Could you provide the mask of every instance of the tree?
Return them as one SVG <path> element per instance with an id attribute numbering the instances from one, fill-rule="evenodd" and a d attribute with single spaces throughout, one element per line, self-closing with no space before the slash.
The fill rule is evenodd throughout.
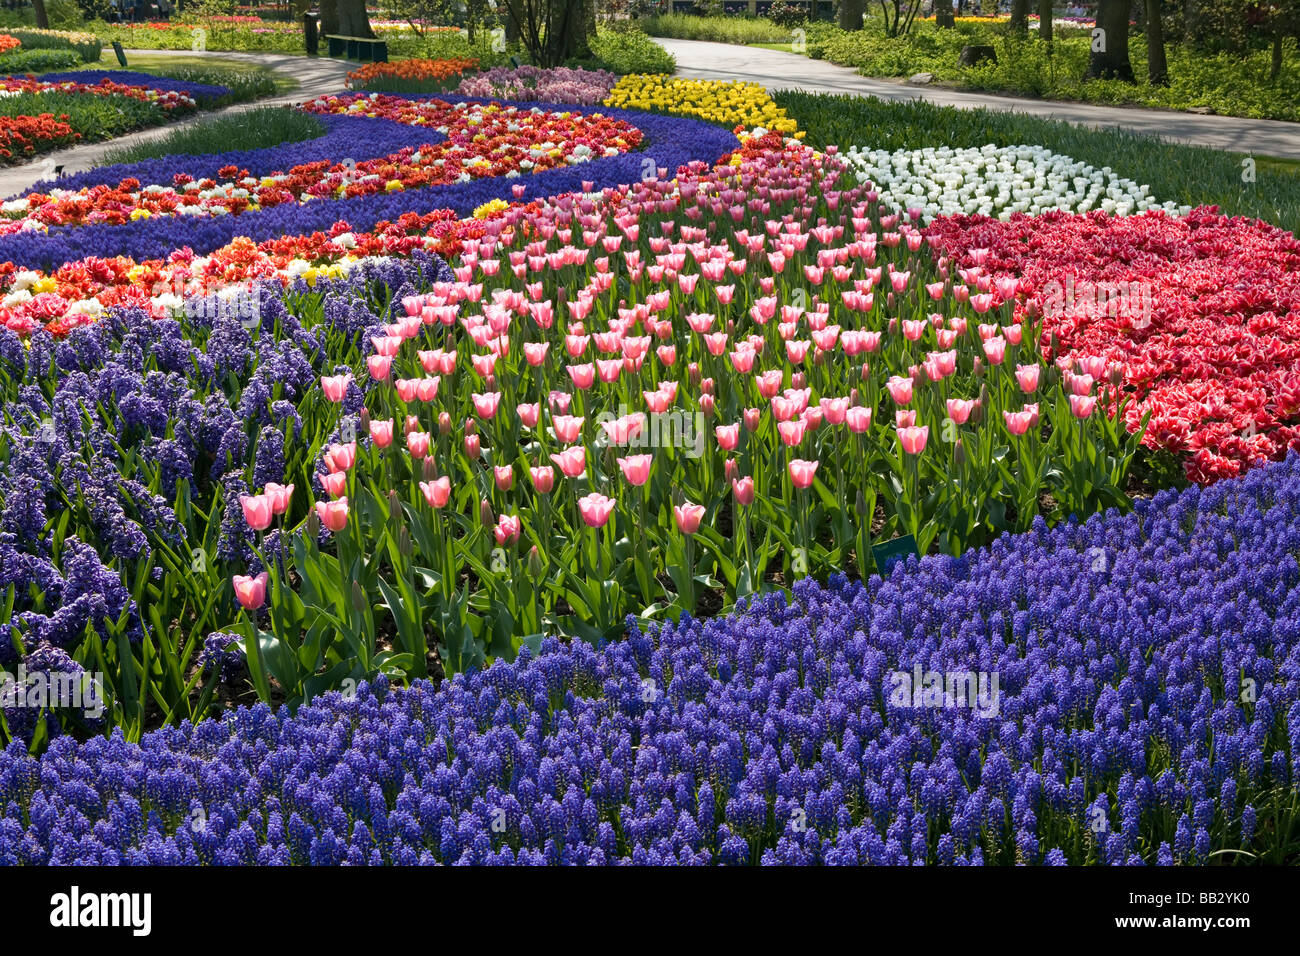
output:
<path id="1" fill-rule="evenodd" d="M 1267 6 L 1271 30 L 1271 57 L 1269 83 L 1276 84 L 1280 77 L 1283 64 L 1283 46 L 1288 35 L 1293 36 L 1300 47 L 1300 0 L 1279 0 Z"/>
<path id="2" fill-rule="evenodd" d="M 1026 36 L 1028 32 L 1028 22 L 1029 0 L 1012 0 L 1010 15 L 1010 27 L 1011 31 L 1021 36 Z"/>
<path id="3" fill-rule="evenodd" d="M 863 18 L 865 11 L 865 0 L 840 0 L 838 23 L 840 28 L 844 30 L 861 30 L 863 26 Z"/>
<path id="4" fill-rule="evenodd" d="M 49 29 L 49 22 L 44 0 L 33 0 L 33 8 L 36 26 L 39 29 Z"/>
<path id="5" fill-rule="evenodd" d="M 1039 28 L 1039 39 L 1050 44 L 1053 39 L 1053 0 L 1038 0 Z"/>
<path id="6" fill-rule="evenodd" d="M 1086 79 L 1120 79 L 1130 83 L 1135 81 L 1128 50 L 1129 0 L 1099 0 L 1092 40 L 1088 69 Z"/>
<path id="7" fill-rule="evenodd" d="M 590 56 L 590 41 L 595 29 L 593 0 L 503 0 L 507 15 L 517 25 L 520 40 L 535 65 L 543 67 L 559 66 L 570 58 L 584 58 Z"/>
<path id="8" fill-rule="evenodd" d="M 1145 0 L 1146 19 L 1146 36 L 1148 52 L 1148 82 L 1154 86 L 1168 85 L 1168 74 L 1160 6 L 1160 0 Z"/>
<path id="9" fill-rule="evenodd" d="M 913 21 L 920 8 L 921 0 L 879 0 L 884 16 L 886 36 L 891 38 L 905 36 L 909 33 Z"/>

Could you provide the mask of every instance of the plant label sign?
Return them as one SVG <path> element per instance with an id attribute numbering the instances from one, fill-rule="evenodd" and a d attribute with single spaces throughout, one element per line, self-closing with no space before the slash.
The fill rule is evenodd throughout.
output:
<path id="1" fill-rule="evenodd" d="M 872 546 L 872 552 L 879 574 L 883 577 L 888 575 L 895 564 L 906 560 L 909 555 L 920 555 L 914 535 L 908 534 L 877 545 Z"/>

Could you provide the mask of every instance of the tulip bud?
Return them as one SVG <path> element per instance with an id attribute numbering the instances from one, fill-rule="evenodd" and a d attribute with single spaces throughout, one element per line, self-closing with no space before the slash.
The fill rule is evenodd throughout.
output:
<path id="1" fill-rule="evenodd" d="M 699 403 L 701 410 L 706 417 L 712 418 L 715 413 L 715 401 L 713 395 L 709 394 L 705 394 L 701 396 Z"/>
<path id="2" fill-rule="evenodd" d="M 805 388 L 807 379 L 806 374 L 802 371 L 792 372 L 791 381 L 791 387 L 794 389 L 800 389 Z"/>
<path id="3" fill-rule="evenodd" d="M 867 514 L 867 502 L 862 491 L 859 489 L 856 496 L 855 505 L 855 511 L 860 518 L 870 519 L 871 516 Z"/>
<path id="4" fill-rule="evenodd" d="M 353 579 L 351 593 L 351 602 L 354 610 L 359 614 L 364 615 L 368 608 L 366 598 L 359 581 Z"/>
<path id="5" fill-rule="evenodd" d="M 895 295 L 893 291 L 887 293 L 886 299 L 886 303 L 887 307 L 892 309 L 895 304 Z"/>
<path id="6" fill-rule="evenodd" d="M 701 381 L 701 371 L 698 363 L 693 362 L 688 365 L 688 373 L 690 384 L 697 388 Z"/>
<path id="7" fill-rule="evenodd" d="M 480 504 L 480 521 L 483 526 L 490 530 L 495 526 L 496 522 L 494 514 L 490 502 L 485 497 Z"/>
<path id="8" fill-rule="evenodd" d="M 464 425 L 464 434 L 467 436 L 477 434 L 477 426 L 475 420 L 472 418 L 466 418 Z"/>
<path id="9" fill-rule="evenodd" d="M 446 436 L 450 434 L 452 427 L 451 419 L 449 413 L 445 411 L 440 413 L 438 421 L 439 431 L 441 435 Z"/>
<path id="10" fill-rule="evenodd" d="M 955 466 L 960 467 L 964 466 L 966 459 L 966 455 L 963 443 L 961 439 L 957 439 L 954 445 L 953 454 L 953 461 Z"/>
<path id="11" fill-rule="evenodd" d="M 320 528 L 320 522 L 314 509 L 308 511 L 305 527 L 305 533 L 308 540 L 314 543 L 319 538 Z"/>
<path id="12" fill-rule="evenodd" d="M 1115 387 L 1119 387 L 1123 384 L 1124 376 L 1123 369 L 1118 366 L 1114 366 L 1107 374 L 1107 379 L 1110 384 Z"/>
<path id="13" fill-rule="evenodd" d="M 359 430 L 363 433 L 369 433 L 371 417 L 367 408 L 363 407 L 360 413 Z"/>
<path id="14" fill-rule="evenodd" d="M 406 527 L 402 526 L 399 530 L 397 538 L 397 544 L 399 552 L 406 558 L 409 559 L 413 556 L 413 547 L 410 535 Z"/>
<path id="15" fill-rule="evenodd" d="M 538 549 L 535 545 L 530 548 L 527 560 L 528 573 L 535 579 L 539 578 L 543 575 L 544 569 L 544 565 Z"/>
<path id="16" fill-rule="evenodd" d="M 814 366 L 823 366 L 825 363 L 825 351 L 821 349 L 816 349 L 813 354 Z"/>
<path id="17" fill-rule="evenodd" d="M 858 388 L 854 387 L 850 389 L 849 399 L 850 407 L 858 405 L 859 393 Z"/>
<path id="18" fill-rule="evenodd" d="M 1036 300 L 1031 300 L 1025 305 L 1024 314 L 1028 320 L 1033 321 L 1041 317 L 1042 313 L 1041 308 Z"/>
<path id="19" fill-rule="evenodd" d="M 437 478 L 437 469 L 432 456 L 426 456 L 422 461 L 422 476 L 424 481 L 432 481 Z"/>
<path id="20" fill-rule="evenodd" d="M 984 377 L 985 373 L 985 367 L 982 359 L 977 356 L 973 361 L 973 372 L 976 377 Z"/>
<path id="21" fill-rule="evenodd" d="M 861 368 L 861 380 L 867 380 L 870 376 L 870 362 L 863 361 Z"/>
<path id="22" fill-rule="evenodd" d="M 724 474 L 727 480 L 730 480 L 736 476 L 738 469 L 735 459 L 728 458 L 724 464 Z"/>

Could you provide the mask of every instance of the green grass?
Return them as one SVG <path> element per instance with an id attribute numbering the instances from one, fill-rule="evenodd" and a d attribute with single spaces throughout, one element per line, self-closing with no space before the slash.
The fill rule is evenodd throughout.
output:
<path id="1" fill-rule="evenodd" d="M 894 150 L 946 145 L 954 147 L 1004 146 L 1036 144 L 1099 167 L 1109 166 L 1122 176 L 1150 185 L 1153 196 L 1182 205 L 1217 205 L 1226 213 L 1263 219 L 1294 232 L 1300 231 L 1300 163 L 1256 158 L 1255 182 L 1243 182 L 1243 155 L 1206 148 L 1178 145 L 1116 129 L 1100 130 L 1006 111 L 957 109 L 923 102 L 889 103 L 876 98 L 783 91 L 773 97 L 805 131 L 807 143 L 820 148 L 832 143 L 844 149 L 855 146 Z"/>
<path id="2" fill-rule="evenodd" d="M 194 124 L 175 130 L 160 138 L 111 150 L 105 155 L 104 164 L 130 163 L 172 155 L 200 155 L 236 150 L 251 150 L 312 139 L 323 134 L 324 130 L 318 119 L 311 115 L 286 107 L 267 106 L 254 108 L 223 116 L 206 118 Z"/>
<path id="3" fill-rule="evenodd" d="M 248 61 L 215 57 L 198 57 L 182 54 L 150 53 L 128 55 L 128 70 L 197 83 L 208 83 L 230 87 L 232 91 L 226 102 L 243 102 L 271 95 L 281 95 L 293 92 L 300 85 L 294 77 Z M 99 61 L 85 65 L 82 69 L 121 70 L 112 51 L 108 50 Z"/>

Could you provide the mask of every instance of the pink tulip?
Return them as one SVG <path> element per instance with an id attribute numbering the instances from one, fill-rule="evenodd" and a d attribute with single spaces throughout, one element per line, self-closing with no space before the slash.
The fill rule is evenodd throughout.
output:
<path id="1" fill-rule="evenodd" d="M 514 544 L 519 539 L 521 532 L 521 519 L 517 516 L 501 515 L 494 530 L 494 536 L 498 545 L 504 547 Z"/>
<path id="2" fill-rule="evenodd" d="M 641 454 L 616 459 L 627 481 L 634 486 L 642 486 L 648 481 L 653 457 L 649 454 Z"/>
<path id="3" fill-rule="evenodd" d="M 756 431 L 761 423 L 761 409 L 757 408 L 746 408 L 743 413 L 743 421 L 746 429 L 751 432 Z"/>
<path id="4" fill-rule="evenodd" d="M 581 446 L 573 446 L 557 454 L 553 452 L 550 456 L 552 460 L 565 476 L 571 478 L 581 477 L 585 470 L 585 449 Z"/>
<path id="5" fill-rule="evenodd" d="M 324 490 L 333 498 L 338 498 L 346 492 L 347 473 L 341 472 L 332 472 L 321 476 L 321 483 Z"/>
<path id="6" fill-rule="evenodd" d="M 521 423 L 527 427 L 535 427 L 539 421 L 540 415 L 540 403 L 521 403 L 516 406 L 516 411 Z"/>
<path id="7" fill-rule="evenodd" d="M 804 437 L 807 426 L 806 422 L 802 420 L 778 422 L 778 431 L 783 442 L 790 447 L 794 447 L 801 443 Z"/>
<path id="8" fill-rule="evenodd" d="M 343 402 L 352 379 L 351 375 L 345 374 L 333 376 L 322 376 L 320 380 L 326 399 L 331 402 L 338 403 Z"/>
<path id="9" fill-rule="evenodd" d="M 269 527 L 273 519 L 272 501 L 266 494 L 261 495 L 244 495 L 240 497 L 240 501 L 245 519 L 250 528 L 256 531 L 262 531 Z"/>
<path id="10" fill-rule="evenodd" d="M 409 403 L 415 401 L 418 393 L 418 381 L 413 379 L 395 379 L 394 385 L 402 402 Z"/>
<path id="11" fill-rule="evenodd" d="M 855 406 L 848 409 L 846 416 L 846 422 L 851 431 L 860 434 L 869 430 L 872 419 L 872 409 L 867 407 Z"/>
<path id="12" fill-rule="evenodd" d="M 268 573 L 264 571 L 254 577 L 242 575 L 234 575 L 232 579 L 233 589 L 240 604 L 245 610 L 252 611 L 261 607 L 265 602 L 268 579 Z"/>
<path id="13" fill-rule="evenodd" d="M 417 460 L 423 459 L 429 452 L 430 448 L 430 436 L 427 432 L 419 431 L 411 432 L 406 435 L 406 441 L 408 449 L 412 457 Z"/>
<path id="14" fill-rule="evenodd" d="M 908 404 L 913 398 L 913 381 L 910 377 L 892 376 L 886 383 L 886 387 L 895 403 L 902 405 Z"/>
<path id="15" fill-rule="evenodd" d="M 524 343 L 524 349 L 525 357 L 529 365 L 535 367 L 540 366 L 544 361 L 549 347 L 549 343 L 544 342 L 540 343 Z"/>
<path id="16" fill-rule="evenodd" d="M 482 450 L 481 443 L 481 439 L 479 435 L 471 433 L 464 436 L 464 441 L 463 445 L 466 455 L 471 459 L 476 460 L 480 458 Z"/>
<path id="17" fill-rule="evenodd" d="M 754 482 L 752 477 L 746 477 L 742 478 L 731 478 L 733 493 L 738 504 L 742 506 L 748 506 L 754 501 L 755 495 Z"/>
<path id="18" fill-rule="evenodd" d="M 391 373 L 392 358 L 388 356 L 378 355 L 372 355 L 367 357 L 367 367 L 372 378 L 376 381 L 382 381 L 387 379 Z"/>
<path id="19" fill-rule="evenodd" d="M 928 426 L 912 426 L 907 428 L 898 428 L 897 433 L 903 450 L 908 454 L 919 455 L 925 448 L 928 437 Z"/>
<path id="20" fill-rule="evenodd" d="M 1032 416 L 1030 412 L 1024 411 L 1016 412 L 1004 411 L 1003 416 L 1008 432 L 1014 436 L 1024 435 L 1030 429 Z"/>
<path id="21" fill-rule="evenodd" d="M 343 530 L 346 525 L 348 517 L 348 500 L 345 496 L 329 502 L 317 502 L 315 507 L 317 515 L 322 524 L 329 530 L 336 533 Z"/>
<path id="22" fill-rule="evenodd" d="M 953 422 L 959 425 L 964 424 L 968 421 L 971 413 L 977 404 L 977 400 L 948 399 L 946 403 L 948 416 Z"/>
<path id="23" fill-rule="evenodd" d="M 394 422 L 392 418 L 385 420 L 372 420 L 369 427 L 372 443 L 379 448 L 387 448 L 391 443 L 394 436 Z"/>
<path id="24" fill-rule="evenodd" d="M 324 457 L 325 465 L 329 471 L 347 471 L 354 465 L 356 456 L 356 441 L 343 444 L 332 444 L 328 449 Z"/>
<path id="25" fill-rule="evenodd" d="M 451 488 L 450 477 L 444 476 L 431 481 L 419 481 L 419 486 L 428 504 L 435 509 L 440 509 L 446 506 L 450 498 Z"/>
<path id="26" fill-rule="evenodd" d="M 294 484 L 282 485 L 274 483 L 268 483 L 264 490 L 264 495 L 270 499 L 273 513 L 277 515 L 282 515 L 287 511 L 294 488 Z"/>
<path id="27" fill-rule="evenodd" d="M 732 451 L 737 447 L 739 440 L 739 435 L 740 425 L 737 423 L 730 425 L 720 425 L 715 427 L 715 434 L 720 448 L 727 451 Z"/>
<path id="28" fill-rule="evenodd" d="M 917 411 L 905 409 L 898 409 L 896 412 L 896 427 L 900 429 L 910 428 L 915 425 Z"/>
<path id="29" fill-rule="evenodd" d="M 687 501 L 673 508 L 673 512 L 676 525 L 681 532 L 688 535 L 694 534 L 698 531 L 706 510 L 704 506 Z"/>
<path id="30" fill-rule="evenodd" d="M 1035 365 L 1018 365 L 1015 373 L 1017 381 L 1024 393 L 1030 394 L 1037 390 L 1038 386 L 1041 366 Z"/>
<path id="31" fill-rule="evenodd" d="M 789 462 L 788 470 L 792 483 L 796 488 L 803 489 L 811 487 L 814 481 L 819 462 L 793 459 Z"/>
<path id="32" fill-rule="evenodd" d="M 552 415 L 552 423 L 554 432 L 558 440 L 567 444 L 571 444 L 579 439 L 585 418 L 578 416 L 569 416 L 565 414 Z"/>
<path id="33" fill-rule="evenodd" d="M 416 388 L 416 395 L 419 400 L 425 402 L 431 402 L 436 399 L 440 382 L 440 378 L 436 376 L 432 377 L 426 377 L 418 380 Z"/>
<path id="34" fill-rule="evenodd" d="M 502 491 L 509 491 L 513 484 L 513 467 L 510 465 L 502 465 L 500 466 L 494 466 L 494 477 L 497 488 Z"/>
<path id="35" fill-rule="evenodd" d="M 1075 394 L 1071 394 L 1069 397 L 1071 411 L 1074 416 L 1081 419 L 1087 418 L 1092 414 L 1097 401 L 1097 396 L 1088 396 Z"/>
<path id="36" fill-rule="evenodd" d="M 592 492 L 578 500 L 578 509 L 583 520 L 589 527 L 598 528 L 603 527 L 608 521 L 616 505 L 615 500 L 607 497 L 596 492 Z"/>
<path id="37" fill-rule="evenodd" d="M 983 343 L 983 349 L 986 356 L 992 365 L 1000 365 L 1005 360 L 1006 340 L 1000 336 L 989 339 Z"/>
<path id="38" fill-rule="evenodd" d="M 472 393 L 471 397 L 477 414 L 484 419 L 491 419 L 495 417 L 501 398 L 501 392 L 491 392 L 486 394 Z"/>
<path id="39" fill-rule="evenodd" d="M 529 470 L 532 483 L 537 492 L 548 495 L 552 490 L 554 485 L 554 469 L 549 466 L 530 466 Z"/>
<path id="40" fill-rule="evenodd" d="M 566 366 L 567 371 L 576 387 L 580 389 L 588 389 L 594 384 L 595 378 L 595 366 L 591 363 L 580 365 L 572 365 Z"/>

